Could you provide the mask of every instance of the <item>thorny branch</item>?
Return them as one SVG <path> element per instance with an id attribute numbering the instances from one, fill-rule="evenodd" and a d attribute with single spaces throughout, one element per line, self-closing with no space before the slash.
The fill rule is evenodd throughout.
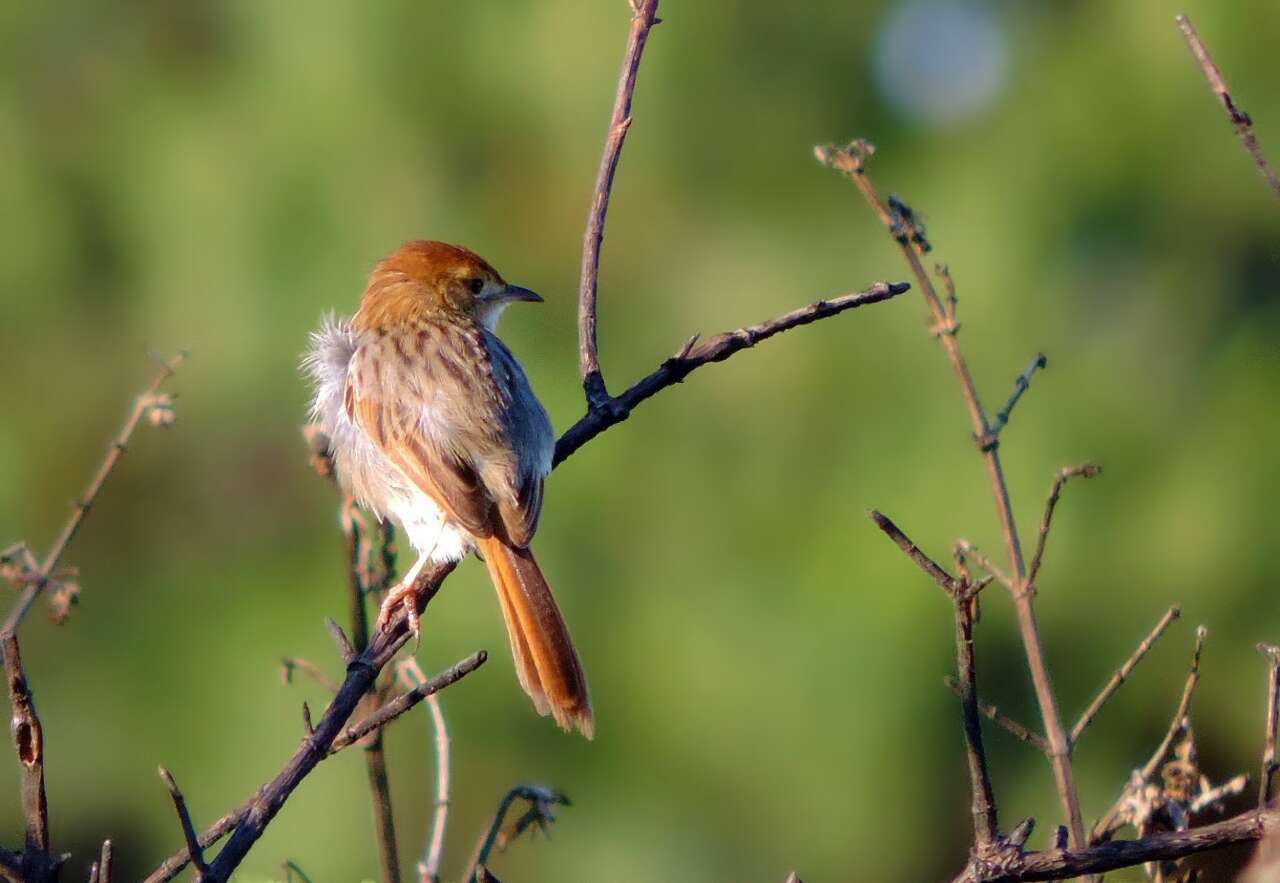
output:
<path id="1" fill-rule="evenodd" d="M 1219 70 L 1189 19 L 1186 15 L 1178 15 L 1175 20 L 1185 39 L 1189 49 L 1200 68 L 1210 88 L 1220 101 L 1233 128 L 1263 177 L 1276 195 L 1280 198 L 1280 177 L 1270 165 L 1262 151 L 1253 132 L 1253 124 L 1249 115 L 1236 104 Z"/>
<path id="2" fill-rule="evenodd" d="M 162 364 L 154 378 L 137 398 L 122 428 L 112 441 L 102 462 L 82 494 L 44 560 L 34 570 L 20 568 L 17 572 L 26 588 L 0 628 L 0 634 L 15 631 L 40 593 L 56 581 L 55 572 L 63 555 L 79 529 L 107 479 L 126 450 L 133 432 L 145 416 L 155 425 L 166 426 L 173 422 L 172 399 L 158 392 L 162 385 L 178 368 L 187 354 L 180 353 Z M 4 564 L 7 556 L 0 556 L 0 564 Z M 74 592 L 66 601 L 74 600 Z"/>
<path id="3" fill-rule="evenodd" d="M 175 813 L 179 820 L 195 874 L 195 880 L 200 883 L 206 880 L 209 869 L 206 863 L 183 795 L 170 771 L 160 766 L 159 774 L 165 784 L 173 802 Z"/>

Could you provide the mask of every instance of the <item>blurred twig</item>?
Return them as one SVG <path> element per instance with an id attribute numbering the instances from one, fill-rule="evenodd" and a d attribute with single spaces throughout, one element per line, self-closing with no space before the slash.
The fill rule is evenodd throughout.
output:
<path id="1" fill-rule="evenodd" d="M 1259 789 L 1258 805 L 1260 809 L 1265 809 L 1271 801 L 1273 782 L 1276 772 L 1280 767 L 1276 761 L 1277 722 L 1280 715 L 1280 647 L 1259 643 L 1258 648 L 1267 660 L 1267 694 L 1264 741 Z"/>
<path id="2" fill-rule="evenodd" d="M 125 451 L 127 444 L 140 421 L 148 416 L 158 425 L 167 425 L 172 422 L 172 403 L 169 397 L 159 393 L 160 387 L 177 369 L 185 358 L 186 353 L 181 353 L 162 363 L 160 369 L 149 384 L 137 398 L 129 415 L 120 431 L 113 439 L 102 462 L 74 507 L 72 512 L 42 563 L 30 573 L 26 574 L 24 591 L 0 629 L 0 633 L 12 632 L 17 628 L 40 593 L 50 585 L 59 562 L 84 520 L 110 474 Z"/>
<path id="3" fill-rule="evenodd" d="M 1073 748 L 1103 706 L 1120 687 L 1133 670 L 1173 621 L 1178 618 L 1180 611 L 1178 605 L 1173 605 L 1166 613 L 1121 667 L 1116 671 L 1100 693 L 1082 714 L 1080 718 L 1072 729 L 1070 738 Z"/>
<path id="4" fill-rule="evenodd" d="M 417 864 L 419 883 L 439 883 L 444 840 L 448 817 L 450 796 L 450 743 L 445 719 L 437 696 L 429 695 L 425 701 L 431 722 L 434 736 L 435 776 L 435 799 L 427 847 L 421 859 Z M 407 689 L 414 689 L 425 683 L 426 679 L 416 659 L 410 656 L 399 665 L 398 674 Z"/>
<path id="5" fill-rule="evenodd" d="M 1048 745 L 1044 738 L 1017 721 L 1006 716 L 994 705 L 983 703 L 979 700 L 977 708 L 982 714 L 1016 738 L 1030 745 L 1043 753 L 1048 753 Z M 955 678 L 949 676 L 943 680 L 949 688 L 959 697 L 964 698 L 959 683 Z"/>
<path id="6" fill-rule="evenodd" d="M 1280 198 L 1280 178 L 1268 162 L 1257 141 L 1250 116 L 1236 104 L 1218 68 L 1188 17 L 1184 15 L 1178 15 L 1175 20 L 1185 39 L 1190 50 L 1209 86 L 1222 105 L 1234 130 L 1265 180 L 1276 195 Z"/>
<path id="7" fill-rule="evenodd" d="M 476 851 L 462 879 L 466 883 L 479 883 L 494 848 L 503 848 L 534 825 L 545 831 L 548 825 L 555 821 L 554 806 L 559 805 L 568 806 L 570 802 L 567 797 L 543 786 L 526 784 L 513 787 L 502 798 L 491 822 L 478 844 Z M 504 828 L 506 817 L 513 803 L 520 798 L 529 802 L 529 809 L 510 826 Z"/>
<path id="8" fill-rule="evenodd" d="M 180 823 L 194 870 L 196 883 L 203 883 L 207 878 L 209 869 L 204 859 L 203 852 L 198 839 L 183 795 L 170 771 L 160 766 L 159 774 L 165 784 L 173 802 L 175 811 Z"/>

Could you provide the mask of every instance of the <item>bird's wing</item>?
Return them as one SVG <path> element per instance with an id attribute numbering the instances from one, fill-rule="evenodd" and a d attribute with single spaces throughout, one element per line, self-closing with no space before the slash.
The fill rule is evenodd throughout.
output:
<path id="1" fill-rule="evenodd" d="M 496 338 L 484 331 L 439 326 L 431 333 L 410 338 L 412 345 L 386 336 L 360 342 L 348 374 L 345 406 L 353 421 L 408 480 L 438 504 L 452 520 L 476 536 L 488 536 L 496 530 L 514 547 L 527 547 L 536 529 L 554 440 L 549 422 L 514 358 Z"/>
<path id="2" fill-rule="evenodd" d="M 348 376 L 344 405 L 352 420 L 411 483 L 437 503 L 453 521 L 475 535 L 484 536 L 492 532 L 492 501 L 474 465 L 474 452 L 467 449 L 465 423 L 454 437 L 433 430 L 449 421 L 430 422 L 424 418 L 430 408 L 458 409 L 467 405 L 466 390 L 451 390 L 436 381 L 429 364 L 400 356 L 391 340 L 377 339 L 362 342 L 356 350 Z M 465 397 L 448 399 L 450 392 L 462 392 Z"/>

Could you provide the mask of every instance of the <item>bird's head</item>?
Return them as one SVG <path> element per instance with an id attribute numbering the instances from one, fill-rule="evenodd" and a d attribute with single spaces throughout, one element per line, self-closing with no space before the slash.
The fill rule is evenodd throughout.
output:
<path id="1" fill-rule="evenodd" d="M 490 264 L 469 249 L 436 241 L 417 240 L 406 243 L 377 264 L 371 275 L 353 323 L 357 331 L 391 327 L 419 318 L 468 318 L 482 323 L 492 331 L 504 308 L 517 301 L 541 302 L 543 298 L 528 289 L 508 284 Z"/>

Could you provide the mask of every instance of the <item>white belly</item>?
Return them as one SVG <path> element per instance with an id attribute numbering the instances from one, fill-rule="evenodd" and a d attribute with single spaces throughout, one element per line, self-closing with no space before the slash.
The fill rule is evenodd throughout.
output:
<path id="1" fill-rule="evenodd" d="M 470 538 L 465 532 L 446 522 L 443 510 L 432 500 L 424 494 L 413 494 L 409 496 L 396 496 L 389 505 L 390 513 L 401 525 L 410 543 L 421 558 L 425 558 L 434 563 L 446 563 L 459 561 L 473 548 Z"/>

